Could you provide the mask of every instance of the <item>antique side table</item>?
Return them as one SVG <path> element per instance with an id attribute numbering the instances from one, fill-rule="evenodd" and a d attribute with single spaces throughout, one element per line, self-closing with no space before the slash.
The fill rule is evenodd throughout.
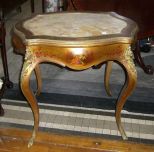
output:
<path id="1" fill-rule="evenodd" d="M 32 145 L 39 127 L 39 110 L 35 96 L 33 92 L 30 87 L 30 77 L 33 70 L 35 70 L 38 86 L 37 94 L 41 93 L 40 92 L 41 86 L 41 79 L 39 67 L 39 64 L 45 62 L 50 62 L 55 63 L 68 68 L 76 70 L 82 70 L 87 69 L 93 66 L 98 65 L 104 62 L 106 63 L 105 82 L 105 86 L 108 94 L 110 94 L 109 83 L 109 77 L 111 69 L 112 62 L 116 62 L 123 67 L 126 74 L 126 81 L 120 95 L 117 100 L 116 110 L 115 114 L 117 125 L 123 139 L 127 139 L 125 132 L 121 123 L 121 111 L 127 99 L 132 92 L 136 85 L 137 73 L 133 62 L 133 58 L 132 54 L 131 47 L 135 42 L 136 38 L 136 34 L 138 30 L 136 23 L 129 19 L 121 16 L 113 12 L 96 13 L 88 12 L 76 12 L 72 13 L 70 12 L 68 13 L 54 13 L 38 15 L 32 17 L 16 24 L 14 28 L 13 41 L 14 46 L 17 52 L 25 54 L 25 58 L 22 70 L 21 77 L 21 82 L 20 82 L 22 91 L 31 107 L 34 115 L 34 128 L 33 132 L 32 137 L 29 142 L 29 146 Z"/>

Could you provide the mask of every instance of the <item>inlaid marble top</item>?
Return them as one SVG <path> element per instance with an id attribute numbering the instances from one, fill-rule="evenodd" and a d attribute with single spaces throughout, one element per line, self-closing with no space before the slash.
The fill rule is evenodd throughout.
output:
<path id="1" fill-rule="evenodd" d="M 58 14 L 56 13 L 52 15 L 38 15 L 33 18 L 29 20 L 24 22 L 23 27 L 27 30 L 28 30 L 35 35 L 44 35 L 48 36 L 65 37 L 87 37 L 104 35 L 121 33 L 121 32 L 127 25 L 127 24 L 124 20 L 120 20 L 116 18 L 110 14 L 103 14 L 83 13 L 84 14 L 78 13 L 70 13 Z"/>
<path id="2" fill-rule="evenodd" d="M 117 14 L 113 12 L 104 13 L 80 12 L 73 12 L 71 13 L 53 13 L 37 15 L 27 20 L 16 26 L 16 33 L 21 34 L 28 39 L 34 38 L 38 38 L 49 39 L 60 40 L 68 40 L 76 39 L 80 40 L 80 38 L 86 40 L 93 40 L 97 38 L 98 39 L 118 37 L 132 37 L 136 31 L 137 25 L 132 21 Z"/>

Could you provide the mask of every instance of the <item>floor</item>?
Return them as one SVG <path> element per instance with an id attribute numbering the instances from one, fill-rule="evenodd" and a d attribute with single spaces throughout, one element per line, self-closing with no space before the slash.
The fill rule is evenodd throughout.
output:
<path id="1" fill-rule="evenodd" d="M 11 151 L 20 152 L 43 152 L 69 152 L 67 151 L 76 152 L 113 152 L 117 151 L 124 152 L 153 152 L 154 150 L 154 146 L 142 144 L 136 144 L 129 142 L 121 142 L 114 140 L 112 141 L 99 138 L 95 138 L 80 136 L 66 135 L 62 135 L 51 133 L 45 133 L 39 132 L 37 137 L 32 147 L 28 148 L 27 147 L 28 140 L 30 135 L 30 132 L 26 130 L 12 129 L 6 129 L 2 128 L 4 129 L 0 129 L 0 151 L 3 152 L 13 152 Z"/>

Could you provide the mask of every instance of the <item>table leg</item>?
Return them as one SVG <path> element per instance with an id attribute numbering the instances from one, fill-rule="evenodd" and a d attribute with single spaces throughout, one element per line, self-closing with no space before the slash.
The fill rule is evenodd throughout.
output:
<path id="1" fill-rule="evenodd" d="M 33 14 L 35 10 L 34 5 L 34 0 L 31 0 L 31 11 Z"/>
<path id="2" fill-rule="evenodd" d="M 3 116 L 4 114 L 4 110 L 1 104 L 0 105 L 0 116 Z"/>
<path id="3" fill-rule="evenodd" d="M 36 65 L 35 69 L 34 69 L 37 82 L 37 90 L 35 94 L 35 95 L 39 96 L 41 92 L 42 85 L 41 72 L 39 66 L 40 65 Z"/>
<path id="4" fill-rule="evenodd" d="M 150 65 L 145 65 L 142 58 L 140 53 L 139 40 L 138 41 L 136 45 L 136 47 L 133 52 L 134 52 L 135 61 L 136 61 L 138 65 L 139 63 L 139 66 L 143 69 L 145 73 L 149 74 L 153 74 L 154 72 L 154 70 L 152 66 Z"/>
<path id="5" fill-rule="evenodd" d="M 36 135 L 37 130 L 38 132 L 39 122 L 39 110 L 38 106 L 37 101 L 33 92 L 31 88 L 30 87 L 30 77 L 32 73 L 32 72 L 35 68 L 36 66 L 37 68 L 37 63 L 35 62 L 33 57 L 34 57 L 33 55 L 29 53 L 31 51 L 27 51 L 26 58 L 25 56 L 25 60 L 22 70 L 21 77 L 21 81 L 20 86 L 21 84 L 21 89 L 23 93 L 31 107 L 34 117 L 34 127 L 32 136 L 28 144 L 28 147 L 32 146 Z"/>
<path id="6" fill-rule="evenodd" d="M 10 82 L 8 69 L 7 58 L 6 54 L 5 41 L 1 47 L 1 53 L 2 61 L 4 72 L 4 78 L 2 78 L 3 80 L 3 85 L 7 87 L 8 88 L 13 88 L 13 83 L 11 81 Z"/>
<path id="7" fill-rule="evenodd" d="M 3 79 L 3 86 L 0 91 L 0 99 L 1 99 L 3 95 L 6 88 L 11 88 L 13 87 L 13 83 L 10 81 L 9 76 L 8 68 L 7 59 L 6 53 L 5 38 L 6 33 L 5 28 L 5 26 L 3 18 L 3 16 L 1 16 L 1 14 L 3 14 L 4 13 L 0 11 L 0 49 L 1 53 L 2 62 L 3 66 L 4 76 L 2 79 Z M 4 115 L 4 111 L 1 105 L 0 106 L 0 116 L 3 116 Z"/>
<path id="8" fill-rule="evenodd" d="M 108 96 L 112 96 L 112 95 L 109 84 L 110 76 L 112 68 L 113 61 L 107 61 L 105 68 L 104 81 L 105 89 L 108 95 Z"/>
<path id="9" fill-rule="evenodd" d="M 126 78 L 125 85 L 124 85 L 122 90 L 121 91 L 120 95 L 117 101 L 116 110 L 116 120 L 118 128 L 121 134 L 123 139 L 126 140 L 127 138 L 126 134 L 121 123 L 121 110 L 122 110 L 125 103 L 127 99 L 133 91 L 136 85 L 137 78 L 137 74 L 134 63 L 133 62 L 132 53 L 129 47 L 127 51 L 126 49 L 126 53 L 122 60 L 122 61 L 119 62 L 123 65 L 125 72 L 126 70 Z"/>
<path id="10" fill-rule="evenodd" d="M 45 1 L 44 3 L 45 0 L 42 0 L 42 12 L 45 13 L 45 3 L 44 5 Z"/>

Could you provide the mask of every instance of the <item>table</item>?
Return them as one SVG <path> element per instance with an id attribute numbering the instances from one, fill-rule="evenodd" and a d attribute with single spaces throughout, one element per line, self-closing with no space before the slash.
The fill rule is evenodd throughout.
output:
<path id="1" fill-rule="evenodd" d="M 126 73 L 126 82 L 117 100 L 117 102 L 115 114 L 117 125 L 123 139 L 127 139 L 126 135 L 121 122 L 121 111 L 127 99 L 134 89 L 136 85 L 137 78 L 137 74 L 133 60 L 133 55 L 131 49 L 131 45 L 135 44 L 136 35 L 138 28 L 135 22 L 127 18 L 121 16 L 113 12 L 96 13 L 88 12 L 69 12 L 65 13 L 58 13 L 42 14 L 34 16 L 28 19 L 18 23 L 14 26 L 13 42 L 16 52 L 20 53 L 25 54 L 25 58 L 21 74 L 21 79 L 20 83 L 22 91 L 27 100 L 30 105 L 34 115 L 34 127 L 32 136 L 29 142 L 29 147 L 32 145 L 39 127 L 39 110 L 36 99 L 35 95 L 30 87 L 30 77 L 34 69 L 35 71 L 38 86 L 37 95 L 41 92 L 41 74 L 39 68 L 39 64 L 45 62 L 49 62 L 53 63 L 76 70 L 84 70 L 100 64 L 104 62 L 106 63 L 105 80 L 105 86 L 108 94 L 110 95 L 109 81 L 109 77 L 111 69 L 112 62 L 116 62 L 120 64 Z"/>

